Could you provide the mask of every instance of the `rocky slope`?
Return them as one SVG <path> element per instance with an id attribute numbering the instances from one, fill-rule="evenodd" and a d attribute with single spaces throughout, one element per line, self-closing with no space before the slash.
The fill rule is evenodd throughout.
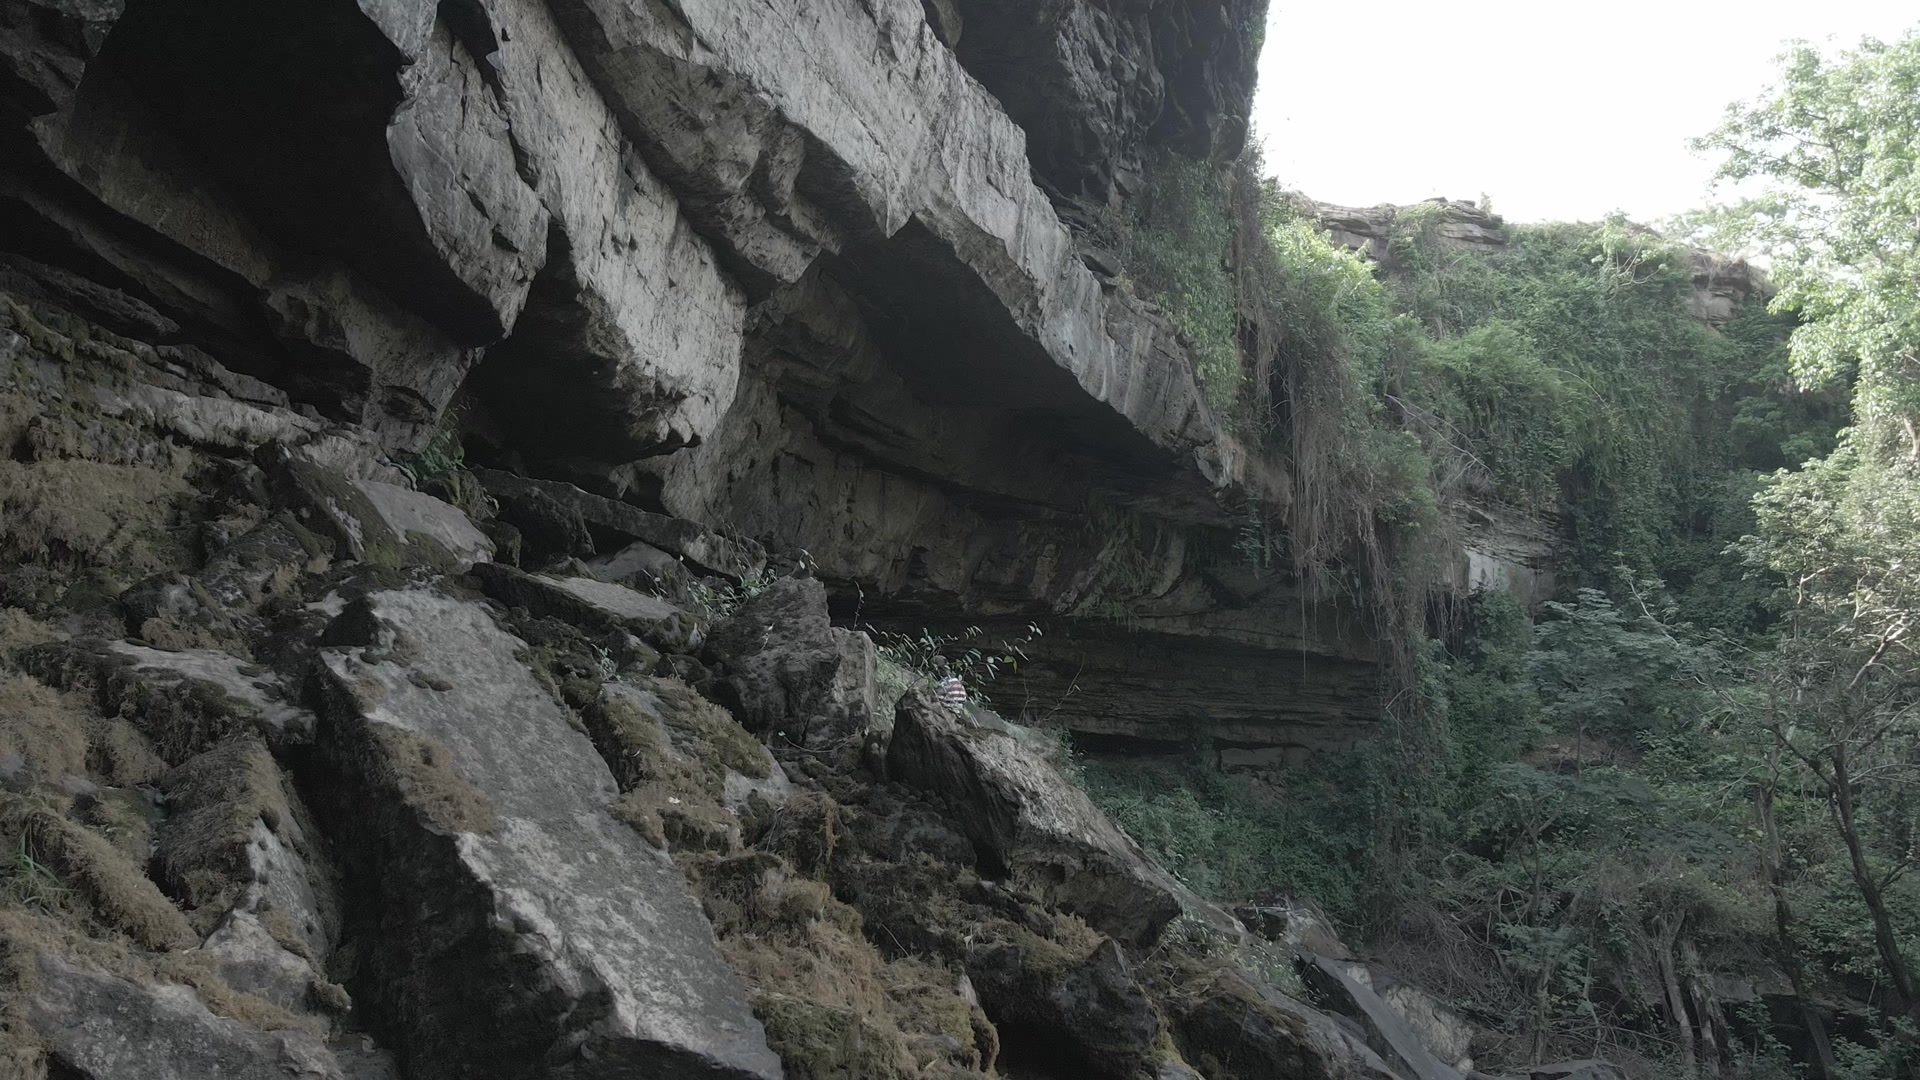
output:
<path id="1" fill-rule="evenodd" d="M 456 471 L 422 491 L 386 464 L 363 428 L 312 420 L 209 358 L 187 364 L 90 320 L 20 277 L 0 308 L 0 347 L 13 379 L 0 401 L 0 506 L 9 567 L 0 577 L 0 831 L 10 858 L 0 876 L 0 1075 L 34 1077 L 957 1077 L 962 1075 L 1208 1077 L 1392 1075 L 1364 1037 L 1265 984 L 1283 954 L 1161 872 L 1055 769 L 1052 739 L 972 706 L 949 709 L 924 685 L 883 690 L 872 640 L 829 621 L 826 588 L 811 576 L 766 577 L 760 545 L 552 482 Z M 615 539 L 624 546 L 588 560 L 556 554 Z M 139 309 L 132 297 L 98 288 L 86 295 Z"/>
<path id="2" fill-rule="evenodd" d="M 0 0 L 0 833 L 9 860 L 0 879 L 0 1074 L 42 1077 L 926 1077 L 988 1074 L 1129 1077 L 1389 1076 L 1420 1054 L 1309 1009 L 1269 984 L 1286 950 L 1183 891 L 1058 775 L 1045 738 L 882 678 L 864 624 L 1006 631 L 1044 620 L 1015 703 L 1081 730 L 1179 743 L 1198 733 L 1283 755 L 1363 739 L 1377 712 L 1376 663 L 1365 622 L 1345 603 L 1234 554 L 1249 508 L 1287 499 L 1285 470 L 1238 443 L 1214 415 L 1166 316 L 1116 283 L 1062 220 L 1125 201 L 1147 147 L 1230 158 L 1243 142 L 1262 3 L 945 0 L 394 0 L 261 6 L 217 0 Z M 1462 581 L 1511 581 L 1499 527 Z"/>

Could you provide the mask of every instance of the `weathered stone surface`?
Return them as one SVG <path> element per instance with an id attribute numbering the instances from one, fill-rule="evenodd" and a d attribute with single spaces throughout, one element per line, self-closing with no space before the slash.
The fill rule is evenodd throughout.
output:
<path id="1" fill-rule="evenodd" d="M 1319 955 L 1343 960 L 1351 957 L 1351 953 L 1341 941 L 1322 913 L 1310 904 L 1294 901 L 1270 904 L 1242 905 L 1232 911 L 1251 933 L 1265 940 Z"/>
<path id="2" fill-rule="evenodd" d="M 996 637 L 1023 638 L 1030 620 L 1050 626 L 1021 673 L 1034 705 L 1076 730 L 1183 743 L 1196 733 L 1235 743 L 1320 749 L 1352 746 L 1377 720 L 1378 675 L 1365 617 L 1343 596 L 1304 588 L 1285 572 L 1261 572 L 1248 561 L 1218 555 L 1235 544 L 1239 526 L 1153 492 L 1127 487 L 1097 455 L 1048 442 L 1059 426 L 980 398 L 944 411 L 918 401 L 900 387 L 880 395 L 885 368 L 823 407 L 780 402 L 787 389 L 747 382 L 718 438 L 665 461 L 663 499 L 676 513 L 703 521 L 726 522 L 785 551 L 806 550 L 826 581 L 857 583 L 859 618 L 883 629 L 954 635 L 973 625 Z M 1140 511 L 1090 508 L 1110 498 L 1106 506 L 1139 502 Z M 1197 524 L 1157 517 L 1159 507 Z"/>
<path id="3" fill-rule="evenodd" d="M 1458 1012 L 1435 996 L 1418 987 L 1374 972 L 1373 986 L 1382 999 L 1400 1015 L 1428 1049 L 1463 1075 L 1472 1071 L 1471 1045 L 1479 1030 Z"/>
<path id="4" fill-rule="evenodd" d="M 1106 200 L 1138 167 L 1138 150 L 1144 141 L 1169 145 L 1190 156 L 1226 160 L 1238 155 L 1247 135 L 1258 40 L 1267 5 L 1263 0 L 1238 0 L 1225 4 L 1174 2 L 1116 6 L 1077 0 L 958 0 L 955 6 L 966 31 L 955 50 L 966 69 L 990 89 L 1028 136 L 1028 150 L 1036 171 L 1060 192 Z"/>
<path id="5" fill-rule="evenodd" d="M 1309 982 L 1334 1007 L 1359 1022 L 1367 1033 L 1369 1046 L 1412 1080 L 1461 1080 L 1461 1072 L 1439 1058 L 1409 1023 L 1407 1018 L 1376 993 L 1363 965 L 1307 954 L 1303 971 Z"/>
<path id="6" fill-rule="evenodd" d="M 630 720 L 650 724 L 664 754 L 700 769 L 720 773 L 719 802 L 730 811 L 739 814 L 757 797 L 777 806 L 793 795 L 793 785 L 767 748 L 738 727 L 724 709 L 703 699 L 684 683 L 672 678 L 644 678 L 607 683 L 602 689 L 602 700 L 618 701 L 628 709 Z"/>
<path id="7" fill-rule="evenodd" d="M 1689 310 L 1697 320 L 1718 330 L 1729 322 L 1740 303 L 1755 296 L 1771 295 L 1772 290 L 1761 271 L 1743 260 L 1727 259 L 1697 249 L 1693 254 L 1693 290 L 1689 298 Z"/>
<path id="8" fill-rule="evenodd" d="M 9 11 L 4 23 L 0 23 L 0 71 L 5 71 L 8 97 L 0 100 L 7 108 L 0 116 L 15 110 L 31 114 L 49 111 L 69 100 L 88 64 L 98 52 L 108 30 L 124 8 L 119 2 L 73 2 L 33 0 Z"/>
<path id="9" fill-rule="evenodd" d="M 100 4 L 0 33 L 0 60 L 30 85 L 3 119 L 32 116 L 31 149 L 105 205 L 207 262 L 199 266 L 145 237 L 109 238 L 95 209 L 26 186 L 19 204 L 68 235 L 39 254 L 103 256 L 135 279 L 141 296 L 267 346 L 254 353 L 308 399 L 380 430 L 395 445 L 418 444 L 483 346 L 505 337 L 488 383 L 522 395 L 518 434 L 538 434 L 547 410 L 564 408 L 572 422 L 549 426 L 550 442 L 618 454 L 696 441 L 727 406 L 736 372 L 743 299 L 625 139 L 537 1 L 442 6 L 419 1 L 301 13 L 156 0 L 122 19 L 119 4 Z"/>
<path id="10" fill-rule="evenodd" d="M 339 778 L 341 828 L 360 867 L 348 871 L 368 900 L 368 932 L 375 936 L 355 992 L 400 1033 L 409 1075 L 431 1077 L 527 1075 L 537 1071 L 578 1078 L 625 1077 L 647 1069 L 716 1077 L 778 1077 L 780 1070 L 682 879 L 667 859 L 607 812 L 617 793 L 608 766 L 516 657 L 523 644 L 494 625 L 484 606 L 423 590 L 372 593 L 342 615 L 343 635 L 367 639 L 324 654 L 327 707 L 318 746 Z"/>
<path id="11" fill-rule="evenodd" d="M 579 509 L 564 505 L 545 492 L 535 488 L 530 488 L 498 501 L 500 505 L 496 520 L 514 528 L 522 538 L 520 561 L 524 564 L 539 565 L 550 559 L 595 555 L 596 546 Z"/>
<path id="12" fill-rule="evenodd" d="M 297 704 L 280 679 L 270 671 L 255 668 L 227 654 L 205 650 L 162 651 L 124 640 L 106 644 L 106 655 L 119 658 L 129 666 L 134 679 L 145 684 L 142 706 L 160 708 L 164 699 L 211 693 L 216 697 L 229 731 L 253 725 L 276 744 L 299 744 L 311 740 L 315 723 L 312 712 Z"/>
<path id="13" fill-rule="evenodd" d="M 1179 998 L 1171 1018 L 1176 1040 L 1210 1080 L 1403 1080 L 1375 1053 L 1329 1018 L 1269 988 L 1256 986 L 1239 976 L 1230 974 L 1210 980 L 1202 992 Z"/>
<path id="14" fill-rule="evenodd" d="M 788 741 L 810 748 L 845 747 L 857 742 L 865 733 L 875 705 L 875 659 L 872 643 L 865 635 L 830 625 L 824 586 L 813 578 L 780 578 L 741 605 L 730 617 L 715 625 L 708 638 L 706 655 L 715 662 L 715 694 L 749 730 L 780 732 Z"/>
<path id="15" fill-rule="evenodd" d="M 765 568 L 765 552 L 755 543 L 726 536 L 695 522 L 655 513 L 582 490 L 564 482 L 531 479 L 496 470 L 478 470 L 482 483 L 505 499 L 529 492 L 541 492 L 562 506 L 579 513 L 588 524 L 633 539 L 643 541 L 681 557 L 703 571 L 736 578 L 755 577 Z"/>
<path id="16" fill-rule="evenodd" d="M 936 702 L 930 693 L 914 692 L 901 699 L 886 760 L 888 775 L 943 798 L 979 851 L 987 874 L 1008 879 L 1047 904 L 1077 914 L 1094 927 L 1128 944 L 1149 944 L 1183 909 L 1184 891 L 1051 764 L 1030 734 L 972 706 L 957 715 Z"/>
<path id="17" fill-rule="evenodd" d="M 190 442 L 235 450 L 250 450 L 271 442 L 302 442 L 322 429 L 323 423 L 284 409 L 270 408 L 244 402 L 191 395 L 145 384 L 135 384 L 119 389 L 96 387 L 100 411 L 106 415 L 127 418 L 170 432 Z"/>
<path id="18" fill-rule="evenodd" d="M 617 99 L 603 102 L 544 4 L 529 0 L 491 0 L 481 21 L 499 28 L 489 62 L 496 66 L 520 162 L 537 175 L 557 232 L 519 327 L 505 345 L 490 351 L 479 381 L 495 402 L 509 398 L 512 408 L 496 408 L 526 445 L 621 456 L 693 443 L 709 434 L 730 403 L 737 378 L 745 297 L 719 266 L 711 246 L 695 233 L 670 192 L 621 133 Z"/>
<path id="19" fill-rule="evenodd" d="M 586 565 L 591 573 L 600 580 L 646 590 L 679 601 L 686 601 L 692 596 L 692 578 L 684 564 L 667 552 L 643 541 L 636 541 L 613 553 L 588 560 Z"/>
<path id="20" fill-rule="evenodd" d="M 1326 227 L 1331 239 L 1391 269 L 1391 243 L 1393 224 L 1399 207 L 1383 206 L 1368 208 L 1344 207 L 1318 202 L 1296 194 L 1293 199 Z M 1432 225 L 1440 244 L 1452 250 L 1486 252 L 1502 249 L 1506 243 L 1503 219 L 1469 202 L 1435 198 L 1416 205 L 1432 211 L 1436 217 Z"/>
<path id="21" fill-rule="evenodd" d="M 1219 435 L 1189 369 L 1162 367 L 1153 347 L 1159 331 L 1144 316 L 1108 299 L 1028 172 L 1024 135 L 936 38 L 915 0 L 849 0 L 745 6 L 711 2 L 682 5 L 671 20 L 660 9 L 605 0 L 562 0 L 554 6 L 570 40 L 656 169 L 759 293 L 798 279 L 818 254 L 866 242 L 860 269 L 874 287 L 909 285 L 927 307 L 927 276 L 952 274 L 957 286 L 992 298 L 976 336 L 1007 334 L 1030 378 L 1059 390 L 1062 371 L 1080 388 L 1073 394 L 1110 422 L 1116 412 L 1152 445 L 1182 456 Z M 938 296 L 957 316 L 976 313 L 944 291 Z"/>
<path id="22" fill-rule="evenodd" d="M 475 566 L 474 572 L 490 595 L 512 606 L 525 607 L 537 616 L 551 616 L 576 625 L 593 628 L 616 628 L 632 633 L 659 649 L 686 653 L 698 649 L 704 637 L 701 623 L 691 614 L 662 599 L 592 578 L 529 574 L 497 563 Z"/>
<path id="23" fill-rule="evenodd" d="M 160 833 L 154 866 L 203 931 L 213 924 L 200 950 L 214 959 L 223 979 L 234 989 L 257 996 L 296 1015 L 308 1015 L 326 1007 L 340 1012 L 346 1003 L 324 974 L 339 931 L 339 902 L 331 873 L 303 804 L 262 743 L 244 738 L 229 740 L 178 767 L 162 780 L 171 812 Z"/>
<path id="24" fill-rule="evenodd" d="M 1449 583 L 1464 593 L 1482 591 L 1509 592 L 1530 609 L 1553 597 L 1557 586 L 1555 568 L 1566 552 L 1566 544 L 1555 516 L 1529 513 L 1488 500 L 1463 507 L 1462 558 Z"/>
<path id="25" fill-rule="evenodd" d="M 189 987 L 177 984 L 146 984 L 78 967 L 44 952 L 37 959 L 35 987 L 23 1002 L 28 1020 L 53 1057 L 72 1074 L 91 1080 L 201 1080 L 214 1076 L 246 1080 L 342 1080 L 342 1072 L 322 1042 L 306 1030 L 260 1031 L 210 1012 Z"/>
<path id="26" fill-rule="evenodd" d="M 336 541 L 343 556 L 389 567 L 420 565 L 446 571 L 458 570 L 492 558 L 493 542 L 458 509 L 422 493 L 389 483 L 348 477 L 301 457 L 288 455 L 279 464 L 282 499 L 305 512 L 304 524 Z"/>
<path id="27" fill-rule="evenodd" d="M 201 946 L 203 953 L 215 959 L 221 978 L 233 989 L 250 994 L 297 1015 L 313 1008 L 317 974 L 310 963 L 277 940 L 256 914 L 237 909 L 218 925 Z"/>
<path id="28" fill-rule="evenodd" d="M 169 765 L 178 765 L 228 736 L 253 732 L 274 746 L 299 746 L 313 739 L 313 712 L 295 704 L 278 675 L 215 650 L 157 650 L 129 642 L 103 642 L 94 637 L 36 646 L 15 654 L 15 662 L 56 687 L 92 689 L 105 713 L 130 718 Z"/>
<path id="29" fill-rule="evenodd" d="M 1055 1054 L 1077 1060 L 1098 1076 L 1137 1076 L 1151 1069 L 1165 1028 L 1152 1003 L 1136 980 L 1124 950 L 1108 940 L 1067 966 L 1035 961 L 1028 946 L 996 943 L 974 951 L 967 959 L 967 974 L 978 991 L 991 1003 L 998 1022 L 1033 1038 L 1053 1040 Z"/>

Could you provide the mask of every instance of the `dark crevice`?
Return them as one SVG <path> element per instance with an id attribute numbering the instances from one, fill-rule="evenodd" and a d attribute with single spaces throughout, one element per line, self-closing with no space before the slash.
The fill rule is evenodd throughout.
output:
<path id="1" fill-rule="evenodd" d="M 214 173 L 256 222 L 286 249 L 316 259 L 343 262 L 466 345 L 480 345 L 500 335 L 499 317 L 487 300 L 468 289 L 433 244 L 391 159 L 386 130 L 403 96 L 399 76 L 410 62 L 356 6 L 337 0 L 300 4 L 257 4 L 239 0 L 132 0 L 109 36 L 98 62 L 136 87 L 153 113 Z M 474 20 L 457 17 L 470 32 Z"/>
<path id="2" fill-rule="evenodd" d="M 664 396 L 647 403 L 628 393 L 613 393 L 620 362 L 595 341 L 603 315 L 586 302 L 593 294 L 580 283 L 573 269 L 570 239 L 558 221 L 549 224 L 546 264 L 535 278 L 511 336 L 489 349 L 470 377 L 470 386 L 498 426 L 502 444 L 532 458 L 588 457 L 621 462 L 680 448 L 675 440 L 655 441 L 634 434 L 649 429 L 651 417 L 670 413 L 680 399 Z"/>

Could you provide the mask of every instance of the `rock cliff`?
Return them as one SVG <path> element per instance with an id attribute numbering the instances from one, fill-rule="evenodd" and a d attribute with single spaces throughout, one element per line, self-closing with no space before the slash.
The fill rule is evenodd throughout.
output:
<path id="1" fill-rule="evenodd" d="M 1197 729 L 1275 744 L 1323 745 L 1349 738 L 1374 715 L 1369 635 L 1349 606 L 1280 575 L 1250 574 L 1232 553 L 1251 506 L 1288 497 L 1285 473 L 1229 436 L 1195 384 L 1186 350 L 1162 314 L 1090 271 L 1054 200 L 1118 200 L 1144 146 L 1230 156 L 1243 141 L 1260 4 L 915 3 L 389 3 L 278 12 L 147 0 L 75 9 L 25 3 L 5 46 L 12 75 L 2 212 L 17 256 L 42 267 L 36 288 L 110 288 L 143 308 L 115 314 L 114 330 L 267 384 L 310 419 L 353 423 L 386 451 L 416 450 L 453 414 L 476 460 L 809 553 L 844 615 L 870 621 L 988 628 L 1062 617 L 1030 666 L 1028 696 L 1077 726 L 1185 739 Z"/>
<path id="2" fill-rule="evenodd" d="M 1335 746 L 1362 737 L 1378 708 L 1368 628 L 1346 602 L 1235 554 L 1250 508 L 1287 497 L 1285 471 L 1227 433 L 1167 316 L 1100 272 L 1066 219 L 1125 203 L 1149 148 L 1224 160 L 1243 144 L 1263 3 L 965 0 L 333 0 L 264 6 L 215 0 L 0 0 L 0 842 L 0 1074 L 36 1077 L 819 1077 L 1392 1075 L 1363 1035 L 1267 986 L 1267 945 L 1171 879 L 1060 776 L 1048 738 L 884 668 L 863 626 L 981 627 L 988 638 L 1044 621 L 1015 702 L 1078 729 L 1174 742 L 1205 732 L 1257 747 Z"/>

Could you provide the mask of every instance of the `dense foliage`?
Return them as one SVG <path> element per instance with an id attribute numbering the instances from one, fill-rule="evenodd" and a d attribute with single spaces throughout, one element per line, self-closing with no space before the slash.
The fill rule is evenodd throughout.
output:
<path id="1" fill-rule="evenodd" d="M 1398 210 L 1379 267 L 1332 243 L 1304 205 L 1240 173 L 1160 161 L 1129 237 L 1137 288 L 1160 299 L 1202 356 L 1197 374 L 1238 434 L 1286 455 L 1296 476 L 1278 521 L 1299 572 L 1348 574 L 1400 644 L 1393 708 L 1373 745 L 1254 780 L 1224 773 L 1204 746 L 1176 771 L 1086 762 L 1088 789 L 1196 888 L 1227 899 L 1284 893 L 1312 899 L 1401 971 L 1464 1008 L 1492 1031 L 1483 1060 L 1501 1065 L 1600 1053 L 1643 1075 L 1915 1076 L 1920 1059 L 1920 886 L 1909 875 L 1920 845 L 1920 378 L 1920 35 L 1831 57 L 1802 46 L 1784 56 L 1779 84 L 1702 140 L 1757 197 L 1686 222 L 1704 245 L 1766 254 L 1774 288 L 1707 326 L 1695 285 L 1722 265 L 1624 219 L 1584 225 L 1492 226 L 1492 243 L 1460 243 L 1445 226 L 1464 211 L 1441 203 Z M 1489 498 L 1559 521 L 1571 543 L 1561 598 L 1530 614 L 1504 595 L 1429 606 L 1454 507 Z M 1771 1014 L 1724 997 L 1742 983 L 1781 989 Z"/>

